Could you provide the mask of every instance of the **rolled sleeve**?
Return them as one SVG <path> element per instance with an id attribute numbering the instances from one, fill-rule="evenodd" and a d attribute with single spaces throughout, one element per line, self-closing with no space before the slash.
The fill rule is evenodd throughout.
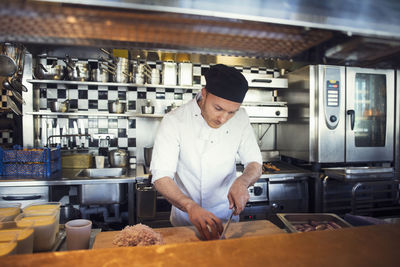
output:
<path id="1" fill-rule="evenodd" d="M 153 183 L 157 180 L 166 176 L 167 176 L 173 179 L 176 172 L 178 161 L 180 147 L 179 146 L 179 137 L 178 128 L 176 124 L 173 119 L 167 115 L 163 119 L 157 132 L 153 149 L 152 160 L 150 166 L 150 170 L 152 174 L 152 181 Z"/>

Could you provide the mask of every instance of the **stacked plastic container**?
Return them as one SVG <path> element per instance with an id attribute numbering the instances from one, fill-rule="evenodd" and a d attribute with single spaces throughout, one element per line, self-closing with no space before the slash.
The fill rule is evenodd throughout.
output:
<path id="1" fill-rule="evenodd" d="M 0 219 L 0 220 L 5 222 L 8 221 L 13 221 L 18 214 L 20 213 L 20 209 L 21 205 L 20 203 L 11 203 L 7 204 L 0 204 L 0 217 L 1 219 L 2 216 L 3 220 Z"/>
<path id="2" fill-rule="evenodd" d="M 26 227 L 33 224 L 34 235 L 33 244 L 33 251 L 37 252 L 40 251 L 50 251 L 55 242 L 56 236 L 59 229 L 60 203 L 58 202 L 48 202 L 44 203 L 33 204 L 28 206 L 23 209 L 23 213 L 19 214 L 15 219 L 15 221 L 19 227 Z"/>
<path id="3" fill-rule="evenodd" d="M 60 145 L 56 148 L 45 148 L 25 149 L 19 146 L 14 146 L 14 148 L 10 150 L 5 150 L 0 147 L 0 175 L 5 176 L 26 176 L 49 177 L 53 173 L 61 170 L 61 158 Z"/>
<path id="4" fill-rule="evenodd" d="M 0 222 L 0 243 L 6 243 L 14 240 L 15 238 L 16 245 L 15 254 L 23 254 L 32 253 L 33 251 L 34 230 L 33 227 L 34 223 L 33 222 L 20 226 L 14 221 L 10 221 L 6 222 Z"/>

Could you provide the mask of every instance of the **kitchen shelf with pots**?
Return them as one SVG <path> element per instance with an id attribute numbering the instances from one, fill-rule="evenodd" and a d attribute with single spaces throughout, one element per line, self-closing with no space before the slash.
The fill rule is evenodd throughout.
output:
<path id="1" fill-rule="evenodd" d="M 102 112 L 90 111 L 69 112 L 55 112 L 49 111 L 45 110 L 47 111 L 29 112 L 24 113 L 28 115 L 32 115 L 57 116 L 87 116 L 108 117 L 135 117 L 143 115 L 148 115 L 146 114 L 139 114 L 135 112 L 117 113 Z M 156 114 L 149 114 L 152 115 L 158 115 Z M 161 117 L 164 114 L 160 114 Z"/>
<path id="2" fill-rule="evenodd" d="M 152 84 L 143 84 L 125 83 L 105 82 L 107 83 L 102 82 L 82 81 L 78 81 L 56 80 L 46 80 L 32 79 L 28 79 L 27 82 L 29 82 L 33 84 L 63 84 L 84 85 L 117 86 L 138 87 L 164 88 L 186 89 L 192 89 L 199 90 L 202 88 L 201 85 L 195 85 L 189 86 L 191 85 L 184 86 L 178 85 L 174 85 Z"/>

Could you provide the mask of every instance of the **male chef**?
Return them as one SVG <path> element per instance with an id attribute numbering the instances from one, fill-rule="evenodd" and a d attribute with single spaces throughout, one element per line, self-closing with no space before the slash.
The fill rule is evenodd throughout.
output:
<path id="1" fill-rule="evenodd" d="M 156 189 L 173 205 L 170 218 L 172 226 L 194 225 L 203 239 L 207 240 L 219 238 L 223 230 L 223 222 L 227 221 L 235 207 L 234 215 L 231 221 L 237 221 L 249 198 L 248 187 L 258 180 L 262 172 L 262 160 L 260 151 L 247 115 L 244 109 L 240 107 L 248 89 L 248 83 L 240 71 L 222 64 L 218 64 L 211 67 L 205 75 L 206 85 L 196 97 L 192 100 L 164 116 L 157 133 L 154 145 L 150 169 L 153 176 L 152 181 Z M 239 177 L 236 173 L 236 158 L 237 154 L 245 167 L 243 173 Z"/>

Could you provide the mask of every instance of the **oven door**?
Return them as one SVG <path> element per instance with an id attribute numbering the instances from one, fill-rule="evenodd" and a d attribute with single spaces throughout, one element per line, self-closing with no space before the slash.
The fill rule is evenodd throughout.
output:
<path id="1" fill-rule="evenodd" d="M 353 162 L 381 161 L 393 161 L 394 116 L 394 104 L 395 100 L 394 95 L 394 70 L 382 70 L 359 68 L 346 68 L 346 112 L 347 116 L 346 125 L 346 162 Z"/>

